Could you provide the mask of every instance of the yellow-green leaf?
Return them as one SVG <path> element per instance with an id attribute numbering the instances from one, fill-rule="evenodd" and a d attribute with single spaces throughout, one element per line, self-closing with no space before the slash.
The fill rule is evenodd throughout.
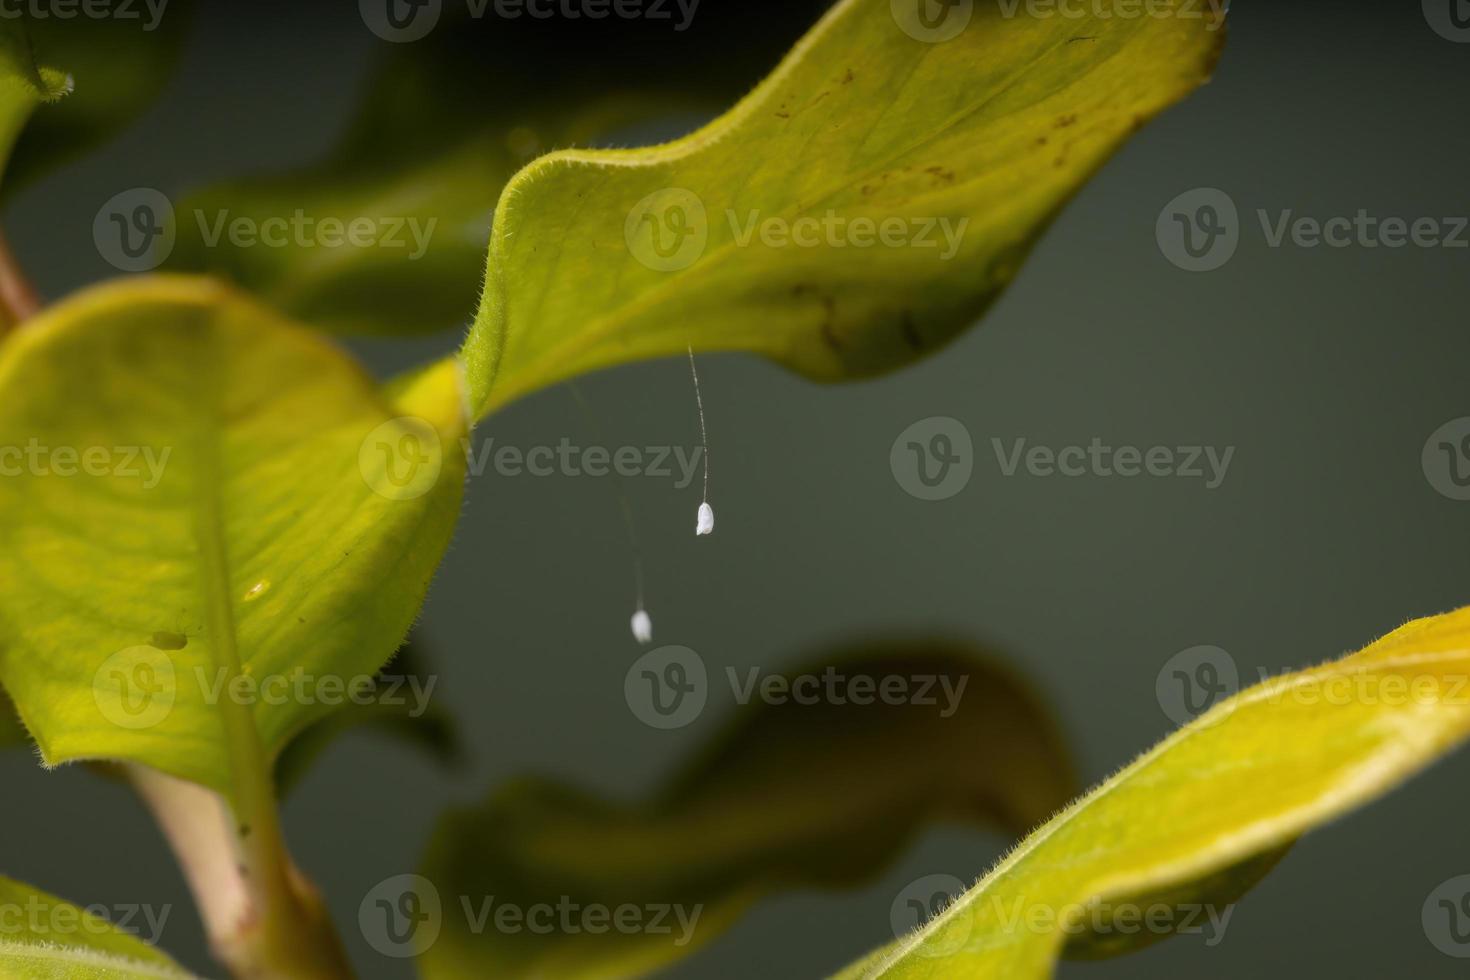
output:
<path id="1" fill-rule="evenodd" d="M 841 0 L 765 82 L 719 120 L 676 143 L 632 151 L 566 151 L 541 158 L 516 174 L 501 197 L 490 246 L 486 294 L 464 349 L 474 404 L 481 413 L 562 378 L 632 360 L 695 350 L 746 350 L 766 355 L 815 379 L 870 375 L 910 361 L 970 326 L 1013 278 L 1031 245 L 1061 206 L 1130 134 L 1208 78 L 1223 39 L 1222 20 L 1207 4 L 1171 0 L 1145 17 L 1005 15 L 1006 5 L 893 0 Z"/>
<path id="2" fill-rule="evenodd" d="M 424 943 L 423 973 L 436 980 L 489 976 L 626 977 L 650 971 L 688 954 L 721 933 L 763 896 L 791 889 L 851 887 L 879 873 L 930 820 L 950 820 L 997 825 L 1018 836 L 1053 812 L 1074 793 L 1073 769 L 1047 713 L 1023 683 L 970 648 L 942 641 L 877 644 L 836 654 L 805 670 L 775 676 L 739 675 L 736 688 L 752 692 L 732 724 L 654 799 L 640 805 L 616 804 L 556 783 L 528 779 L 509 785 L 478 807 L 448 814 L 436 833 L 419 887 L 442 899 L 443 919 L 404 940 Z M 660 915 L 659 929 L 503 929 L 494 925 L 505 910 L 531 917 L 565 905 L 577 916 Z M 657 673 L 693 653 L 670 647 L 669 660 L 639 661 Z M 643 684 L 635 663 L 630 684 Z"/>
<path id="3" fill-rule="evenodd" d="M 1346 659 L 1265 682 L 1221 704 L 1150 751 L 1030 837 L 971 890 L 918 932 L 869 956 L 840 975 L 843 980 L 1038 980 L 1051 976 L 1062 953 L 1088 955 L 1132 946 L 1228 914 L 1228 905 L 1300 835 L 1391 790 L 1470 735 L 1470 608 L 1408 624 Z"/>
<path id="4" fill-rule="evenodd" d="M 127 280 L 89 290 L 43 313 L 0 349 L 0 582 L 0 676 L 48 765 L 94 757 L 134 761 L 232 794 L 232 774 L 262 771 L 294 734 L 349 702 L 399 646 L 415 616 L 456 520 L 464 473 L 462 398 L 453 364 L 419 375 L 392 400 L 341 351 L 270 310 L 208 279 L 161 277 Z"/>
<path id="5" fill-rule="evenodd" d="M 9 980 L 186 980 L 187 974 L 166 956 L 147 943 L 94 913 L 26 885 L 0 876 L 0 912 L 4 912 L 4 928 L 0 932 L 0 974 Z"/>

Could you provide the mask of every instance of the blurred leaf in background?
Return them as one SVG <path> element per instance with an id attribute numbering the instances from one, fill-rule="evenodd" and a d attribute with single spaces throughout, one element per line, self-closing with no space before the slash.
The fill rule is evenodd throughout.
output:
<path id="1" fill-rule="evenodd" d="M 623 977 L 648 972 L 687 955 L 726 930 L 762 897 L 792 889 L 855 887 L 879 874 L 928 824 L 944 821 L 993 826 L 1018 837 L 1062 806 L 1077 791 L 1073 768 L 1049 714 L 1029 688 L 989 656 L 966 644 L 914 639 L 841 650 L 784 680 L 800 698 L 763 700 L 758 687 L 723 732 L 651 800 L 638 804 L 614 803 L 560 784 L 530 778 L 509 784 L 476 808 L 448 813 L 435 834 L 423 875 L 440 894 L 521 909 L 570 903 L 579 910 L 664 909 L 668 931 L 634 930 L 474 931 L 456 900 L 445 916 L 443 932 L 421 961 L 425 975 L 438 980 L 488 976 Z M 851 697 L 810 696 L 827 676 L 839 679 Z M 751 677 L 758 686 L 782 681 L 779 676 Z"/>
<path id="2" fill-rule="evenodd" d="M 0 36 L 25 30 L 37 61 L 67 77 L 69 93 L 44 112 L 36 113 L 15 146 L 5 187 L 7 194 L 47 173 L 56 166 L 106 141 L 141 114 L 162 90 L 178 60 L 193 5 L 190 0 L 140 1 L 135 3 L 106 5 L 107 16 L 87 16 L 84 9 L 71 17 L 5 19 Z"/>

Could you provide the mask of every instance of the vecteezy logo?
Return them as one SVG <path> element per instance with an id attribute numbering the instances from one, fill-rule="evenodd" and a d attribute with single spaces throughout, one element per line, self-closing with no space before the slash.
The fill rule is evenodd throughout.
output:
<path id="1" fill-rule="evenodd" d="M 1180 195 L 1168 203 L 1160 213 L 1156 225 L 1156 238 L 1162 254 L 1174 265 L 1187 271 L 1206 272 L 1221 268 L 1233 257 L 1239 244 L 1241 232 L 1238 211 L 1232 198 L 1223 191 L 1212 188 L 1199 188 Z"/>
<path id="2" fill-rule="evenodd" d="M 164 651 L 150 646 L 134 646 L 110 655 L 93 674 L 93 697 L 98 709 L 107 720 L 122 728 L 136 730 L 150 728 L 162 722 L 171 712 L 176 697 L 176 684 L 173 660 Z"/>
<path id="3" fill-rule="evenodd" d="M 418 956 L 430 948 L 438 938 L 443 920 L 441 900 L 438 891 L 430 880 L 415 874 L 403 874 L 382 881 L 367 893 L 359 906 L 359 926 L 364 937 L 374 949 L 385 956 L 403 958 Z"/>
<path id="4" fill-rule="evenodd" d="M 381 39 L 396 43 L 407 43 L 422 39 L 437 25 L 442 11 L 442 0 L 359 0 L 360 15 L 366 26 Z"/>
<path id="5" fill-rule="evenodd" d="M 917 41 L 937 44 L 952 40 L 960 35 L 970 23 L 974 12 L 974 0 L 891 0 L 890 7 L 893 18 L 904 32 Z"/>
<path id="6" fill-rule="evenodd" d="M 1462 501 L 1470 500 L 1470 417 L 1462 417 L 1447 422 L 1432 433 L 1424 445 L 1421 457 L 1423 471 L 1430 485 L 1440 494 L 1450 499 Z"/>
<path id="7" fill-rule="evenodd" d="M 100 255 L 112 266 L 124 272 L 145 272 L 155 268 L 167 259 L 174 246 L 176 234 L 172 204 L 162 192 L 152 188 L 133 188 L 112 196 L 97 212 L 93 226 L 94 243 Z"/>
<path id="8" fill-rule="evenodd" d="M 904 491 L 921 500 L 936 501 L 952 497 L 965 488 L 971 478 L 974 462 L 973 443 L 968 429 L 958 420 L 947 417 L 931 417 L 910 425 L 895 439 L 890 451 L 890 467 L 895 479 Z"/>
<path id="9" fill-rule="evenodd" d="M 1183 650 L 1169 659 L 1156 678 L 1156 697 L 1161 708 L 1169 719 L 1179 725 L 1190 723 L 1239 690 L 1239 674 L 1237 665 L 1228 652 L 1216 646 L 1202 645 Z M 1222 714 L 1212 717 L 1209 724 L 1217 724 L 1226 717 Z"/>
<path id="10" fill-rule="evenodd" d="M 890 909 L 890 922 L 895 938 L 902 938 L 936 918 L 966 891 L 964 883 L 954 876 L 946 874 L 932 874 L 911 882 L 895 897 Z M 963 946 L 969 935 L 971 918 L 967 916 L 960 916 L 923 946 L 917 947 L 919 954 L 927 956 L 949 955 Z"/>
<path id="11" fill-rule="evenodd" d="M 1443 882 L 1429 894 L 1421 910 L 1421 922 L 1426 936 L 1435 947 L 1446 955 L 1457 958 L 1470 958 L 1470 875 L 1462 875 Z"/>
<path id="12" fill-rule="evenodd" d="M 666 188 L 641 199 L 628 214 L 625 224 L 625 240 L 630 253 L 646 267 L 662 272 L 679 271 L 693 265 L 703 254 L 708 243 L 709 227 L 706 209 L 701 199 L 691 191 L 680 188 Z"/>
<path id="13" fill-rule="evenodd" d="M 643 655 L 629 669 L 625 677 L 624 689 L 625 699 L 633 714 L 650 727 L 667 730 L 685 727 L 700 716 L 708 699 L 708 683 L 706 667 L 701 657 L 694 650 L 681 646 L 672 645 L 658 648 Z"/>
<path id="14" fill-rule="evenodd" d="M 442 472 L 443 448 L 437 429 L 423 418 L 403 416 L 378 425 L 362 442 L 359 452 L 359 469 L 367 485 L 379 495 L 392 500 L 409 500 L 421 497 L 436 485 Z"/>
<path id="15" fill-rule="evenodd" d="M 1470 0 L 1422 0 L 1425 19 L 1435 32 L 1448 40 L 1459 43 L 1470 43 Z"/>

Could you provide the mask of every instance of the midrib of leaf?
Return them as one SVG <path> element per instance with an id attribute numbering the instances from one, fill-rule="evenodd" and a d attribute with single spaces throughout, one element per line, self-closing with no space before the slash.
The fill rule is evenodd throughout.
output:
<path id="1" fill-rule="evenodd" d="M 1216 716 L 1264 701 L 1279 699 L 1291 690 L 1317 684 L 1330 677 L 1389 672 L 1406 667 L 1463 663 L 1470 667 L 1470 651 L 1457 650 L 1435 653 L 1405 655 L 1361 662 L 1332 664 L 1258 687 L 1219 705 L 1163 741 L 1102 784 L 1095 792 L 1080 799 L 1037 833 L 1023 841 L 956 902 L 952 912 L 934 918 L 891 950 L 885 959 L 862 974 L 868 980 L 882 977 L 961 910 L 974 905 L 1042 846 L 1093 807 L 1142 774 L 1174 747 L 1208 729 Z M 1412 762 L 1422 756 L 1407 739 L 1378 750 L 1335 790 L 1220 839 L 1213 848 L 1202 849 L 1175 864 L 1155 866 L 1094 883 L 1090 891 L 1101 894 L 1125 893 L 1133 889 L 1189 880 L 1203 871 L 1222 865 L 1221 853 L 1247 855 L 1279 842 L 1278 827 L 1310 825 L 1355 803 L 1371 799 L 1387 786 L 1399 783 L 1405 770 L 1424 768 L 1431 760 Z M 1068 896 L 1068 900 L 1080 900 L 1088 896 Z M 1413 731 L 1406 728 L 1402 734 L 1412 737 Z"/>
<path id="2" fill-rule="evenodd" d="M 200 368 L 193 375 L 199 380 L 196 403 L 201 408 L 194 446 L 198 469 L 195 491 L 195 535 L 199 549 L 201 585 L 211 652 L 216 670 L 223 672 L 224 693 L 242 672 L 234 612 L 234 593 L 223 523 L 223 466 L 220 435 L 224 424 L 221 399 L 225 384 L 222 353 L 208 349 L 218 344 L 218 337 L 209 329 L 212 313 L 201 314 Z M 247 867 L 269 910 L 289 908 L 290 894 L 285 872 L 288 860 L 279 827 L 270 770 L 251 705 L 227 694 L 217 699 L 230 767 L 231 796 Z"/>

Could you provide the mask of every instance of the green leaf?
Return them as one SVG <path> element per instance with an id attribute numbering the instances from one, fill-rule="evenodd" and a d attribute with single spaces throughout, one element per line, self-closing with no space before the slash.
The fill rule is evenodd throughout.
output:
<path id="1" fill-rule="evenodd" d="M 447 765 L 461 761 L 463 749 L 454 719 L 432 696 L 438 681 L 420 648 L 411 639 L 379 673 L 365 704 L 344 706 L 308 728 L 287 745 L 276 762 L 276 778 L 283 795 L 299 783 L 323 751 L 341 735 L 360 729 L 381 732 L 418 747 L 437 762 Z"/>
<path id="2" fill-rule="evenodd" d="M 939 346 L 973 323 L 1013 278 L 1032 244 L 1063 204 L 1133 131 L 1207 79 L 1224 38 L 1207 7 L 1178 0 L 1165 17 L 1005 17 L 995 4 L 927 4 L 960 30 L 940 43 L 918 18 L 919 0 L 841 0 L 764 83 L 719 120 L 677 143 L 633 151 L 565 151 L 541 158 L 515 176 L 501 198 L 490 246 L 487 291 L 464 349 L 473 401 L 481 413 L 563 378 L 620 363 L 697 349 L 757 351 L 815 379 L 834 380 L 887 371 Z"/>
<path id="3" fill-rule="evenodd" d="M 348 702 L 402 643 L 455 523 L 464 478 L 463 409 L 456 368 L 449 364 L 420 375 L 390 400 L 344 353 L 258 304 L 208 279 L 161 277 L 126 280 L 87 291 L 44 312 L 0 352 L 0 549 L 0 675 L 48 765 L 97 758 L 135 761 L 234 796 L 233 776 L 262 772 L 294 734 Z"/>
<path id="4" fill-rule="evenodd" d="M 53 88 L 53 94 L 69 91 L 68 97 L 31 119 L 16 147 L 6 192 L 44 175 L 58 164 L 106 141 L 137 117 L 160 94 L 177 61 L 192 3 L 188 0 L 140 0 L 109 5 L 108 16 L 88 16 L 29 18 L 11 23 L 25 26 L 43 63 L 64 70 L 65 90 Z"/>
<path id="5" fill-rule="evenodd" d="M 188 976 L 182 968 L 143 940 L 114 926 L 104 918 L 19 882 L 0 877 L 0 910 L 5 910 L 5 929 L 0 934 L 0 974 L 11 980 L 182 980 Z"/>
<path id="6" fill-rule="evenodd" d="M 0 174 L 6 171 L 17 139 L 34 109 L 43 103 L 58 100 L 70 90 L 70 81 L 65 74 L 51 67 L 43 67 L 37 62 L 27 19 L 0 19 Z"/>
<path id="7" fill-rule="evenodd" d="M 430 978 L 497 976 L 623 977 L 651 971 L 689 953 L 728 928 L 759 898 L 788 889 L 853 887 L 880 872 L 932 820 L 990 823 L 1019 835 L 1056 810 L 1075 792 L 1071 764 L 1048 715 L 1025 685 L 969 648 L 939 641 L 876 644 L 838 654 L 790 677 L 795 697 L 780 703 L 756 699 L 655 798 L 638 806 L 615 803 L 554 783 L 527 779 L 506 787 L 477 808 L 449 813 L 435 833 L 421 886 L 443 896 L 443 929 L 422 958 L 422 970 Z M 578 915 L 636 907 L 642 916 L 661 908 L 671 933 L 648 930 L 497 930 L 494 917 L 477 929 L 461 900 L 476 914 L 535 909 L 570 902 Z M 904 679 L 912 696 L 874 697 L 888 678 Z M 833 689 L 852 694 L 839 698 L 811 694 Z M 861 677 L 873 683 L 862 704 Z M 828 670 L 845 684 L 828 687 Z"/>
<path id="8" fill-rule="evenodd" d="M 212 273 L 240 284 L 298 318 L 330 331 L 393 334 L 462 328 L 473 315 L 480 292 L 492 211 L 507 180 L 529 159 L 550 149 L 595 141 L 625 126 L 681 111 L 716 109 L 748 88 L 779 56 L 781 39 L 814 22 L 819 2 L 790 0 L 758 15 L 740 4 L 705 4 L 687 30 L 646 18 L 545 23 L 530 17 L 447 20 L 415 43 L 397 45 L 369 84 L 361 110 L 338 147 L 327 158 L 301 171 L 232 182 L 200 191 L 180 202 L 171 268 Z M 285 246 L 267 247 L 230 229 L 235 222 L 248 229 L 281 230 Z"/>
<path id="9" fill-rule="evenodd" d="M 839 975 L 845 980 L 1038 980 L 1052 976 L 1058 956 L 1118 952 L 1230 913 L 1228 905 L 1260 877 L 1298 836 L 1391 790 L 1470 736 L 1470 608 L 1408 624 L 1346 659 L 1265 682 L 1227 701 L 1170 737 L 1030 837 L 971 890 L 919 931 L 873 954 Z M 1139 926 L 1156 905 L 1164 907 L 1152 927 Z"/>

